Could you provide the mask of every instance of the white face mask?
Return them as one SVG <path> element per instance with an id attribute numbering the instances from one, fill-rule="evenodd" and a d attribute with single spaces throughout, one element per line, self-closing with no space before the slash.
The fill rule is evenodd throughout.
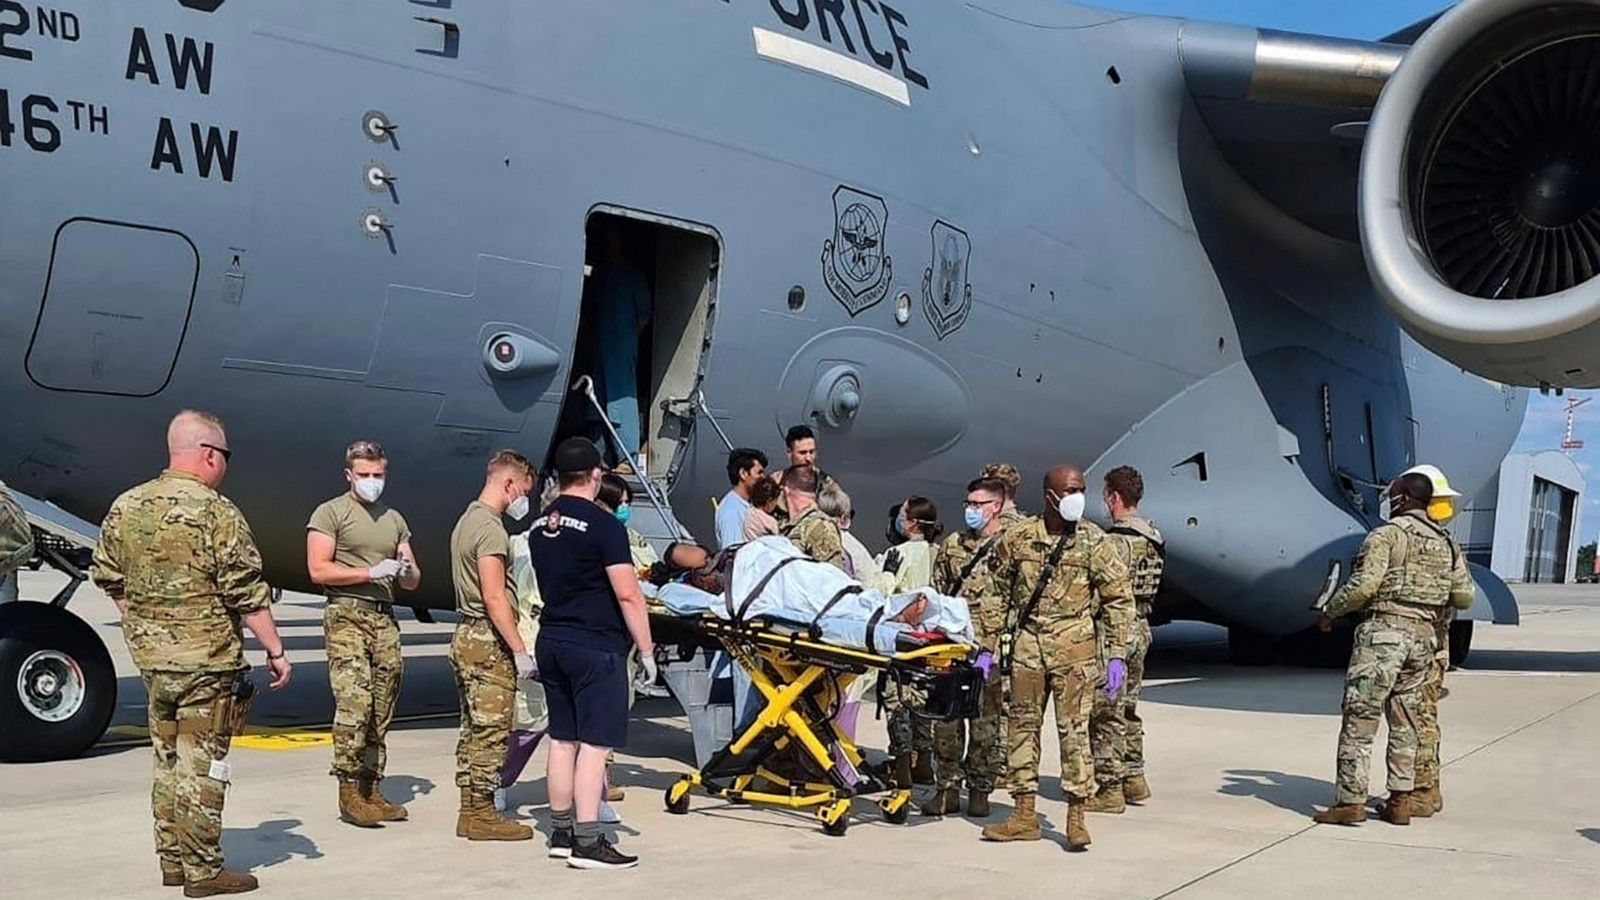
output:
<path id="1" fill-rule="evenodd" d="M 356 495 L 363 501 L 369 504 L 377 501 L 383 492 L 385 485 L 385 479 L 380 477 L 358 477 L 353 480 L 353 489 Z"/>
<path id="2" fill-rule="evenodd" d="M 1057 502 L 1057 510 L 1063 519 L 1069 522 L 1076 522 L 1082 519 L 1086 505 L 1086 495 L 1082 492 L 1063 494 Z"/>
<path id="3" fill-rule="evenodd" d="M 525 495 L 519 497 L 511 502 L 506 509 L 506 515 L 513 520 L 519 521 L 525 518 L 529 514 L 530 508 L 530 502 L 528 497 Z"/>
<path id="4" fill-rule="evenodd" d="M 1390 521 L 1393 515 L 1393 498 L 1389 495 L 1385 495 L 1380 499 L 1379 517 L 1381 521 L 1386 522 Z"/>

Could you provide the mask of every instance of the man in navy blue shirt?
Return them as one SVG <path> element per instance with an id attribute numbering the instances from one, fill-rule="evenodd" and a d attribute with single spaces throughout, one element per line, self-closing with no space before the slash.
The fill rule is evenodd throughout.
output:
<path id="1" fill-rule="evenodd" d="M 558 445 L 554 457 L 560 492 L 528 533 L 530 557 L 544 604 L 535 651 L 539 677 L 545 689 L 551 741 L 547 780 L 552 814 L 551 857 L 565 858 L 572 868 L 628 868 L 637 864 L 637 858 L 618 852 L 600 832 L 598 817 L 609 751 L 625 745 L 628 715 L 627 655 L 633 642 L 639 644 L 643 677 L 654 684 L 657 669 L 646 608 L 634 568 L 626 528 L 613 515 L 594 504 L 603 475 L 599 451 L 585 438 L 571 438 Z"/>

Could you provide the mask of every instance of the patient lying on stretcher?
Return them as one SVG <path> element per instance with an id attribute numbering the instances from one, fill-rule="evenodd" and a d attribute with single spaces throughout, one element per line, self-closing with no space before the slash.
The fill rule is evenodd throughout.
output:
<path id="1" fill-rule="evenodd" d="M 888 597 L 864 586 L 833 566 L 810 560 L 785 538 L 769 536 L 713 554 L 697 546 L 679 543 L 669 547 L 666 561 L 651 573 L 658 602 L 677 615 L 712 614 L 725 619 L 741 621 L 756 619 L 780 620 L 813 628 L 825 643 L 864 649 L 894 648 L 896 636 L 904 632 L 932 632 L 966 644 L 975 639 L 966 601 L 926 589 Z"/>

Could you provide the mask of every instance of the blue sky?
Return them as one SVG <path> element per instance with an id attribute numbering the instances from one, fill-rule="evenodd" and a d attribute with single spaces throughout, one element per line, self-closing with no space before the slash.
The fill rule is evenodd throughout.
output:
<path id="1" fill-rule="evenodd" d="M 1095 5 L 1140 12 L 1251 25 L 1270 28 L 1360 39 L 1376 39 L 1431 15 L 1450 4 L 1443 0 L 1230 0 L 1103 0 Z M 1600 401 L 1578 409 L 1574 434 L 1590 445 L 1574 455 L 1588 482 L 1589 488 L 1583 526 L 1585 543 L 1600 531 Z M 1535 396 L 1531 396 L 1528 414 L 1514 450 L 1558 450 L 1563 435 L 1565 398 Z M 1582 391 L 1567 396 L 1587 396 Z"/>

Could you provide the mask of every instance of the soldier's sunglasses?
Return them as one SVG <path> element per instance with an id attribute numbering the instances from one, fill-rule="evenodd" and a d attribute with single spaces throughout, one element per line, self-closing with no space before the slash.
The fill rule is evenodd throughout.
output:
<path id="1" fill-rule="evenodd" d="M 231 462 L 232 451 L 227 448 L 221 447 L 208 443 L 200 443 L 200 447 L 204 449 L 209 449 L 221 454 L 225 462 Z"/>

